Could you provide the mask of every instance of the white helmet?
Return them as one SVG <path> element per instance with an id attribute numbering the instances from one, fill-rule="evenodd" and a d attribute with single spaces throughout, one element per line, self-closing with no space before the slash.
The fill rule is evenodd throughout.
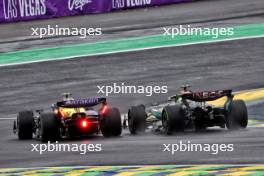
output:
<path id="1" fill-rule="evenodd" d="M 63 101 L 75 100 L 73 99 L 75 98 L 73 98 L 71 93 L 64 93 L 63 96 Z"/>

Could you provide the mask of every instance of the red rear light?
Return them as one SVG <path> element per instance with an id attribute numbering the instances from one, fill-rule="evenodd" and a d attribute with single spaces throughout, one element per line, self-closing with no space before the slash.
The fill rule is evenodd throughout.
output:
<path id="1" fill-rule="evenodd" d="M 83 128 L 87 128 L 88 126 L 88 122 L 85 118 L 84 120 L 81 120 L 81 127 Z"/>
<path id="2" fill-rule="evenodd" d="M 87 127 L 87 121 L 83 121 L 82 124 L 83 127 Z"/>

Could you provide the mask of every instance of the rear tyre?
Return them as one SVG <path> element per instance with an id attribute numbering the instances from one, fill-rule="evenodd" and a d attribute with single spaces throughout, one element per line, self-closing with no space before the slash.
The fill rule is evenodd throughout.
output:
<path id="1" fill-rule="evenodd" d="M 146 128 L 146 121 L 147 115 L 145 111 L 145 107 L 142 105 L 138 106 L 133 106 L 129 109 L 128 114 L 128 124 L 130 133 L 134 135 L 137 134 L 144 133 Z"/>
<path id="2" fill-rule="evenodd" d="M 20 140 L 32 139 L 33 131 L 34 119 L 33 112 L 31 111 L 22 111 L 21 113 L 20 111 L 17 117 L 17 129 L 19 141 Z"/>
<path id="3" fill-rule="evenodd" d="M 243 129 L 247 127 L 248 121 L 248 114 L 246 105 L 244 101 L 242 100 L 235 100 L 231 103 L 230 108 L 228 111 L 227 119 L 226 120 L 226 124 L 227 128 L 231 130 L 236 129 Z"/>
<path id="4" fill-rule="evenodd" d="M 40 116 L 40 134 L 42 142 L 53 141 L 55 141 L 60 139 L 60 134 L 59 123 L 54 113 L 42 113 Z"/>
<path id="5" fill-rule="evenodd" d="M 100 128 L 102 133 L 104 137 L 119 136 L 120 136 L 122 132 L 122 128 L 121 115 L 118 109 L 116 108 L 112 108 L 108 110 L 107 114 L 101 117 L 100 122 Z"/>
<path id="6" fill-rule="evenodd" d="M 185 121 L 185 117 L 183 111 L 181 107 L 177 105 L 173 105 L 175 106 L 168 106 L 164 107 L 163 111 L 162 112 L 162 125 L 164 129 L 165 134 L 169 135 L 173 133 L 174 131 L 178 132 L 182 132 L 184 131 Z"/>

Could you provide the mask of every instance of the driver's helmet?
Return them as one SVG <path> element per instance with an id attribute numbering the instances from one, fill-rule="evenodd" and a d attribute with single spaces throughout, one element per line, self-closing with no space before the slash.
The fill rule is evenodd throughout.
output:
<path id="1" fill-rule="evenodd" d="M 188 89 L 192 86 L 188 85 L 182 85 L 181 87 L 182 89 L 181 94 L 187 94 L 192 92 Z"/>
<path id="2" fill-rule="evenodd" d="M 63 101 L 75 100 L 73 99 L 75 98 L 73 98 L 71 93 L 64 93 L 63 96 Z"/>

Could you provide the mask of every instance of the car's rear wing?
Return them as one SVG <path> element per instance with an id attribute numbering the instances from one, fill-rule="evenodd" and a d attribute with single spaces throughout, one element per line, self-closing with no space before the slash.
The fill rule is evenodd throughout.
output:
<path id="1" fill-rule="evenodd" d="M 86 107 L 90 107 L 95 106 L 99 104 L 106 104 L 106 98 L 86 98 L 88 99 L 83 99 L 69 100 L 65 101 L 57 102 L 57 106 L 60 107 L 73 108 Z"/>
<path id="2" fill-rule="evenodd" d="M 189 100 L 198 102 L 213 101 L 221 98 L 226 96 L 227 97 L 231 97 L 232 95 L 232 90 L 218 90 L 216 91 L 207 91 L 195 92 L 185 93 L 181 95 L 181 97 Z"/>

